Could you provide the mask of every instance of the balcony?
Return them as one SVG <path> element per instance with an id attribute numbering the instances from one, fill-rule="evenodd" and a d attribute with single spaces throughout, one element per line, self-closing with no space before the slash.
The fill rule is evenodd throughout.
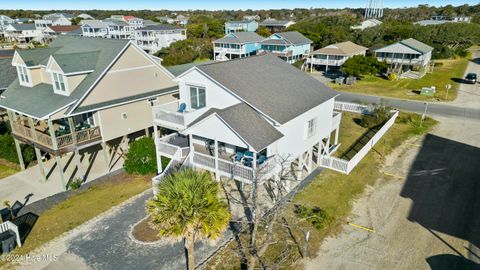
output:
<path id="1" fill-rule="evenodd" d="M 419 58 L 407 59 L 400 58 L 386 57 L 377 57 L 377 60 L 381 62 L 385 62 L 388 64 L 393 64 L 397 63 L 407 65 L 422 65 L 424 60 Z"/>
<path id="2" fill-rule="evenodd" d="M 179 112 L 179 101 L 174 102 L 153 107 L 153 113 L 154 123 L 157 125 L 176 130 L 183 130 L 193 121 L 208 110 L 207 108 L 200 109 L 191 111 L 187 110 L 183 112 Z"/>
<path id="3" fill-rule="evenodd" d="M 257 159 L 257 170 L 252 169 L 252 158 L 246 156 L 241 159 L 236 158 L 239 153 L 245 153 L 244 149 L 219 142 L 217 160 L 212 145 L 213 140 L 194 136 L 193 142 L 189 142 L 188 137 L 182 136 L 174 133 L 167 136 L 157 139 L 157 155 L 164 156 L 188 166 L 209 171 L 217 174 L 220 176 L 231 178 L 246 183 L 251 184 L 253 180 L 263 181 L 271 177 L 281 168 L 275 161 L 275 156 L 271 156 L 267 158 L 265 156 L 261 159 Z M 189 149 L 193 148 L 193 152 Z M 258 156 L 263 156 L 259 153 Z"/>
<path id="4" fill-rule="evenodd" d="M 308 57 L 306 60 L 306 64 L 321 65 L 336 66 L 340 66 L 344 64 L 346 60 L 346 59 L 337 60 L 323 59 L 313 57 Z"/>
<path id="5" fill-rule="evenodd" d="M 146 41 L 155 41 L 157 39 L 156 36 L 149 36 L 137 35 L 136 38 L 137 40 Z"/>
<path id="6" fill-rule="evenodd" d="M 246 52 L 244 48 L 228 48 L 218 47 L 214 47 L 214 53 L 221 53 L 238 54 L 245 54 Z"/>
<path id="7" fill-rule="evenodd" d="M 77 146 L 89 145 L 89 144 L 101 141 L 101 133 L 99 127 L 84 128 L 77 130 L 72 134 L 70 133 L 56 136 L 53 139 L 49 131 L 44 122 L 40 122 L 33 130 L 30 126 L 23 124 L 21 120 L 12 122 L 12 131 L 13 135 L 22 141 L 35 144 L 39 146 L 44 150 L 48 152 L 58 152 L 62 153 L 71 151 L 74 145 L 73 136 L 76 136 Z M 55 133 L 60 134 L 60 130 L 58 125 L 55 125 L 56 128 Z"/>
<path id="8" fill-rule="evenodd" d="M 293 51 L 291 50 L 270 50 L 262 48 L 262 49 L 259 50 L 259 54 L 267 53 L 271 53 L 277 56 L 284 57 L 289 57 L 293 56 Z"/>

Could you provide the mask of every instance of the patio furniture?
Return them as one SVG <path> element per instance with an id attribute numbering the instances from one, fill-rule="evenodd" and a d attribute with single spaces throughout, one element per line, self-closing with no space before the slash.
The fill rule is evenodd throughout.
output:
<path id="1" fill-rule="evenodd" d="M 267 157 L 264 155 L 257 155 L 257 164 L 261 165 L 262 164 L 267 160 Z"/>
<path id="2" fill-rule="evenodd" d="M 226 154 L 226 147 L 225 143 L 219 143 L 218 146 L 218 150 L 219 154 Z"/>
<path id="3" fill-rule="evenodd" d="M 180 113 L 184 113 L 186 109 L 186 103 L 181 103 L 179 106 L 178 112 Z"/>
<path id="4" fill-rule="evenodd" d="M 244 153 L 242 152 L 236 152 L 234 156 L 234 160 L 238 162 L 241 162 L 244 156 Z"/>

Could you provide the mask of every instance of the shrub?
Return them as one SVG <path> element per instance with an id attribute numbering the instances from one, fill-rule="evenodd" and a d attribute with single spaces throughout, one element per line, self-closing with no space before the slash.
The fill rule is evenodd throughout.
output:
<path id="1" fill-rule="evenodd" d="M 72 180 L 68 185 L 68 189 L 75 190 L 79 189 L 82 184 L 82 180 L 80 178 L 76 178 Z"/>
<path id="2" fill-rule="evenodd" d="M 127 173 L 132 174 L 138 174 L 143 175 L 152 174 L 157 171 L 156 154 L 155 144 L 153 138 L 148 137 L 144 137 L 136 141 L 131 144 L 125 158 L 124 167 Z"/>
<path id="3" fill-rule="evenodd" d="M 0 157 L 11 162 L 18 164 L 19 162 L 14 140 L 11 134 L 11 128 L 7 122 L 3 122 L 0 126 Z M 33 147 L 28 145 L 22 145 L 21 149 L 24 161 L 27 164 L 35 160 L 35 156 Z"/>
<path id="4" fill-rule="evenodd" d="M 390 110 L 391 112 L 391 108 L 388 107 L 383 105 L 380 105 L 375 107 L 371 114 L 363 114 L 360 120 L 360 125 L 365 128 L 369 128 L 370 129 L 381 125 L 385 123 L 389 119 L 391 115 Z"/>
<path id="5" fill-rule="evenodd" d="M 321 230 L 325 228 L 333 222 L 334 218 L 330 215 L 324 210 L 318 207 L 312 207 L 312 208 L 300 205 L 295 205 L 294 213 L 300 218 L 305 220 L 312 224 L 312 226 L 318 230 Z"/>

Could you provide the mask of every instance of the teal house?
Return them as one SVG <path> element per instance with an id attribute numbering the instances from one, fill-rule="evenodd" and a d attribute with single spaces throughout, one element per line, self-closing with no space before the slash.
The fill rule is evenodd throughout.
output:
<path id="1" fill-rule="evenodd" d="M 304 58 L 310 54 L 312 41 L 300 33 L 296 31 L 291 31 L 289 32 L 282 32 L 273 34 L 268 38 L 260 42 L 260 46 L 259 53 L 272 53 L 276 55 L 287 62 L 291 64 L 295 62 Z"/>
<path id="2" fill-rule="evenodd" d="M 243 20 L 241 21 L 229 21 L 225 23 L 225 34 L 227 34 L 235 32 L 254 32 L 256 31 L 258 27 L 258 23 L 254 20 Z"/>
<path id="3" fill-rule="evenodd" d="M 260 42 L 265 39 L 254 32 L 236 32 L 227 34 L 222 38 L 214 41 L 213 40 L 214 61 L 223 61 L 246 57 L 252 55 L 256 55 L 258 51 L 260 46 Z"/>

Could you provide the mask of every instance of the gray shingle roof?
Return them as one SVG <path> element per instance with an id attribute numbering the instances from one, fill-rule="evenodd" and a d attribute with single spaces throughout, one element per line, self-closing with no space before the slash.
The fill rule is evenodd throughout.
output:
<path id="1" fill-rule="evenodd" d="M 312 40 L 309 39 L 300 33 L 296 31 L 290 31 L 288 32 L 281 32 L 274 34 L 281 37 L 287 41 L 294 45 L 307 44 L 309 44 L 313 43 Z"/>
<path id="2" fill-rule="evenodd" d="M 4 89 L 8 87 L 17 77 L 16 69 L 15 67 L 11 65 L 12 58 L 0 58 L 0 89 Z"/>
<path id="3" fill-rule="evenodd" d="M 76 53 L 56 54 L 53 57 L 64 73 L 69 73 L 83 71 L 88 71 L 96 69 L 96 59 L 98 58 L 100 51 L 94 51 L 92 52 L 80 52 Z"/>
<path id="4" fill-rule="evenodd" d="M 28 67 L 36 66 L 41 65 L 46 65 L 48 61 L 49 56 L 54 53 L 60 49 L 57 47 L 51 47 L 47 48 L 27 49 L 25 49 L 16 50 L 16 51 Z"/>
<path id="5" fill-rule="evenodd" d="M 191 68 L 197 66 L 204 64 L 214 63 L 213 59 L 205 62 L 196 62 L 190 63 L 171 66 L 165 68 L 176 77 L 180 75 Z"/>
<path id="6" fill-rule="evenodd" d="M 271 54 L 265 54 L 265 55 L 253 56 L 230 61 L 202 65 L 195 67 L 203 72 L 233 92 L 249 104 L 276 121 L 283 124 L 311 109 L 338 95 L 337 92 L 310 76 L 275 56 Z"/>
<path id="7" fill-rule="evenodd" d="M 137 31 L 154 31 L 171 30 L 180 30 L 185 28 L 183 28 L 178 26 L 166 24 L 158 24 L 156 25 L 150 25 L 137 29 Z"/>
<path id="8" fill-rule="evenodd" d="M 222 109 L 211 109 L 199 117 L 189 125 L 192 126 L 209 116 L 215 113 L 221 118 L 242 138 L 246 141 L 248 145 L 252 146 L 255 150 L 260 151 L 273 143 L 282 137 L 284 135 L 280 132 L 269 123 L 256 111 L 244 102 Z"/>
<path id="9" fill-rule="evenodd" d="M 12 27 L 18 31 L 30 30 L 34 30 L 36 29 L 35 24 L 11 24 Z"/>
<path id="10" fill-rule="evenodd" d="M 433 47 L 430 46 L 415 39 L 411 38 L 408 39 L 400 41 L 400 43 L 405 45 L 411 48 L 421 52 L 423 53 L 427 53 L 433 50 Z"/>
<path id="11" fill-rule="evenodd" d="M 225 23 L 234 24 L 240 24 L 238 23 L 247 24 L 253 22 L 255 22 L 255 20 L 243 20 L 239 21 L 229 21 Z"/>
<path id="12" fill-rule="evenodd" d="M 81 98 L 99 77 L 101 74 L 126 45 L 130 41 L 119 39 L 110 39 L 92 38 L 69 36 L 59 36 L 51 43 L 49 48 L 45 49 L 34 49 L 21 52 L 27 52 L 35 61 L 39 61 L 46 64 L 45 60 L 51 55 L 55 58 L 57 55 L 99 52 L 95 60 L 95 70 L 87 75 L 69 96 L 58 95 L 53 92 L 52 85 L 46 84 L 39 84 L 33 87 L 26 87 L 19 85 L 18 80 L 14 81 L 2 95 L 6 98 L 0 99 L 0 107 L 4 107 L 20 111 L 38 118 L 44 118 L 49 114 L 58 110 L 70 104 L 78 102 Z"/>
<path id="13" fill-rule="evenodd" d="M 267 19 L 262 22 L 259 23 L 260 26 L 284 26 L 290 22 L 290 21 L 283 20 Z"/>
<path id="14" fill-rule="evenodd" d="M 265 39 L 254 32 L 235 32 L 237 33 L 233 33 L 229 34 L 222 38 L 212 41 L 215 43 L 230 43 L 239 44 L 248 43 L 259 42 Z"/>

